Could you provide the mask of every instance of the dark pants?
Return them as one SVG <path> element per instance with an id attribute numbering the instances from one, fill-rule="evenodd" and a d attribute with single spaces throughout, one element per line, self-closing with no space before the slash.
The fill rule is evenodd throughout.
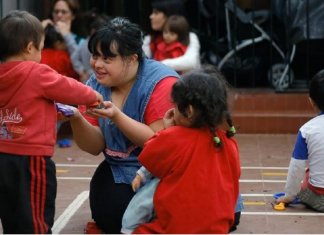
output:
<path id="1" fill-rule="evenodd" d="M 90 184 L 90 205 L 92 216 L 98 227 L 102 229 L 106 233 L 112 234 L 116 234 L 120 233 L 121 227 L 121 223 L 124 212 L 129 202 L 134 194 L 129 184 L 115 184 L 112 173 L 109 164 L 104 160 L 98 167 L 95 172 Z"/>
<path id="2" fill-rule="evenodd" d="M 54 222 L 56 192 L 57 186 L 55 165 L 50 157 L 38 156 L 19 156 L 10 154 L 0 153 L 0 217 L 4 233 L 19 234 L 51 233 L 51 228 Z"/>

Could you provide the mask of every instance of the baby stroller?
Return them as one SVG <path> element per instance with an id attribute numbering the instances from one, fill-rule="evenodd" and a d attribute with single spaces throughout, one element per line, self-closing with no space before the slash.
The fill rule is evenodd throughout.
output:
<path id="1" fill-rule="evenodd" d="M 228 47 L 228 51 L 219 63 L 218 67 L 221 71 L 226 63 L 230 62 L 237 53 L 243 49 L 260 42 L 264 41 L 268 41 L 280 59 L 279 61 L 272 64 L 268 70 L 267 75 L 270 84 L 278 91 L 282 91 L 290 87 L 294 80 L 294 74 L 291 67 L 296 51 L 296 43 L 306 39 L 321 38 L 324 34 L 324 28 L 319 29 L 314 27 L 319 25 L 320 20 L 324 21 L 324 2 L 320 0 L 289 0 L 291 1 L 275 0 L 271 0 L 271 10 L 256 10 L 247 12 L 243 10 L 237 5 L 235 0 L 227 0 L 225 4 L 226 23 Z M 230 14 L 234 15 L 241 22 L 245 24 L 250 24 L 259 34 L 259 36 L 238 41 L 233 41 Z M 285 28 L 287 40 L 286 47 L 281 43 L 285 40 L 280 40 L 280 35 L 272 33 L 270 35 L 266 30 L 261 27 L 262 23 L 268 21 L 270 17 L 276 17 L 281 24 Z"/>
<path id="2" fill-rule="evenodd" d="M 272 0 L 272 6 L 274 17 L 278 19 L 284 26 L 286 30 L 286 43 L 288 46 L 287 54 L 290 58 L 289 60 L 291 65 L 296 54 L 296 49 L 298 44 L 303 41 L 308 40 L 324 39 L 324 1 L 320 0 L 291 0 L 287 1 L 277 0 Z M 281 76 L 272 76 L 273 85 L 279 90 L 283 90 L 287 88 L 285 81 L 287 78 L 288 69 L 282 67 L 277 70 L 274 64 L 271 71 L 273 75 L 277 73 Z"/>

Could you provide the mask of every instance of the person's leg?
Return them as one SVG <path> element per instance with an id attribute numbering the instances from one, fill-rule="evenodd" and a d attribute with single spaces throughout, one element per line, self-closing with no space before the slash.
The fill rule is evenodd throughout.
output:
<path id="1" fill-rule="evenodd" d="M 116 234 L 120 233 L 121 229 L 121 225 L 122 217 L 127 206 L 134 194 L 129 184 L 115 184 L 112 173 L 109 164 L 104 160 L 98 167 L 95 172 L 90 184 L 90 197 L 89 197 L 92 216 L 98 227 L 102 229 L 106 233 L 112 233 Z"/>
<path id="2" fill-rule="evenodd" d="M 30 156 L 29 159 L 30 183 L 29 187 L 30 199 L 31 214 L 34 227 L 34 233 L 51 233 L 51 229 L 54 223 L 55 206 L 56 192 L 57 188 L 56 175 L 56 168 L 54 163 L 50 157 L 40 156 Z"/>
<path id="3" fill-rule="evenodd" d="M 56 168 L 55 164 L 52 160 L 51 158 L 46 158 L 46 194 L 45 201 L 44 218 L 45 222 L 48 226 L 48 230 L 47 233 L 51 233 L 51 227 L 52 229 L 54 223 L 55 209 L 55 203 L 57 192 Z"/>
<path id="4" fill-rule="evenodd" d="M 232 232 L 236 230 L 238 225 L 239 225 L 240 221 L 241 213 L 241 211 L 237 212 L 235 212 L 234 217 L 234 222 L 232 226 L 231 227 L 229 232 Z"/>
<path id="5" fill-rule="evenodd" d="M 240 193 L 239 192 L 238 198 L 236 204 L 235 212 L 234 217 L 234 222 L 229 232 L 232 232 L 236 230 L 238 225 L 239 225 L 240 222 L 241 212 L 244 208 L 243 201 L 243 199 Z"/>
<path id="6" fill-rule="evenodd" d="M 308 188 L 304 189 L 302 189 L 298 194 L 297 196 L 303 204 L 307 205 L 308 207 L 312 209 L 320 212 L 324 212 L 324 195 L 321 195 L 317 194 L 310 189 Z"/>
<path id="7" fill-rule="evenodd" d="M 122 224 L 122 228 L 121 232 L 129 234 L 133 232 L 139 225 L 152 220 L 154 207 L 153 206 L 153 197 L 157 186 L 159 182 L 159 178 L 154 178 L 149 181 L 138 190 L 128 205 L 123 217 Z"/>
<path id="8" fill-rule="evenodd" d="M 53 224 L 54 218 L 54 208 L 51 216 L 47 215 L 47 210 L 46 206 L 48 194 L 47 187 L 48 181 L 52 182 L 52 177 L 48 178 L 46 172 L 48 167 L 46 162 L 48 158 L 40 157 L 17 156 L 8 154 L 0 154 L 0 210 L 1 212 L 0 216 L 2 223 L 4 233 L 46 233 L 51 232 L 49 223 Z M 54 169 L 55 193 L 56 189 L 55 167 Z"/>

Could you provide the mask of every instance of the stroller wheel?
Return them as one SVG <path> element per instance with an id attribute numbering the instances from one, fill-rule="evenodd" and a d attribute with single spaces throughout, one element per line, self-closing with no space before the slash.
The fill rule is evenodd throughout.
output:
<path id="1" fill-rule="evenodd" d="M 278 63 L 272 65 L 268 72 L 268 79 L 271 85 L 277 90 L 281 91 L 288 88 L 292 83 L 294 79 L 294 74 L 292 70 L 288 65 L 282 63 Z"/>

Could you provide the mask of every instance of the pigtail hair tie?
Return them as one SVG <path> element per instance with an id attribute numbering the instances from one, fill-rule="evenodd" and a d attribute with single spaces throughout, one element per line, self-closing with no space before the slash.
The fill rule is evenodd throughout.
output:
<path id="1" fill-rule="evenodd" d="M 233 137 L 236 133 L 236 128 L 233 126 L 232 125 L 226 133 L 227 137 L 229 138 Z"/>
<path id="2" fill-rule="evenodd" d="M 214 142 L 216 147 L 220 147 L 222 144 L 220 138 L 218 136 L 214 136 L 213 139 Z"/>

